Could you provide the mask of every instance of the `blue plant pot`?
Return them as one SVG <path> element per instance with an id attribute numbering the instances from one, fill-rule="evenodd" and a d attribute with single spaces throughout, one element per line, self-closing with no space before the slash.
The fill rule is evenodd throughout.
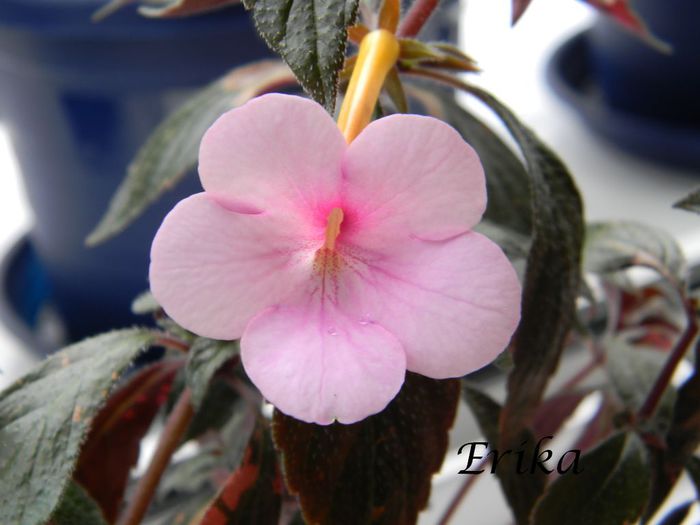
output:
<path id="1" fill-rule="evenodd" d="M 105 2 L 98 0 L 1 0 L 0 5 L 0 116 L 9 129 L 36 221 L 29 239 L 45 274 L 51 300 L 65 324 L 69 340 L 135 322 L 128 310 L 133 297 L 148 287 L 147 276 L 150 242 L 164 215 L 184 196 L 201 190 L 196 177 L 190 177 L 162 199 L 124 233 L 97 248 L 86 248 L 84 238 L 96 225 L 125 174 L 128 164 L 155 126 L 191 92 L 239 64 L 271 56 L 240 6 L 204 16 L 179 20 L 149 20 L 138 15 L 134 9 L 124 9 L 98 25 L 91 22 L 90 15 Z"/>
<path id="2" fill-rule="evenodd" d="M 697 27 L 700 20 L 700 2 L 696 0 L 636 0 L 633 5 L 655 34 L 662 40 L 672 45 L 673 53 L 669 55 L 658 52 L 606 17 L 599 17 L 588 37 L 588 49 L 592 74 L 601 90 L 605 103 L 617 110 L 673 124 L 695 128 L 700 127 L 700 35 Z"/>

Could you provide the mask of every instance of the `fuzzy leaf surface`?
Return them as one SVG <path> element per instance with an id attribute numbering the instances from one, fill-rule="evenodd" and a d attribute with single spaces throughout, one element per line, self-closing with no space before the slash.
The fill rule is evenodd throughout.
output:
<path id="1" fill-rule="evenodd" d="M 333 114 L 336 100 L 339 73 L 343 66 L 347 36 L 347 28 L 353 24 L 355 19 L 359 0 L 244 0 L 244 5 L 251 10 L 256 27 L 270 48 L 281 55 L 309 95 Z"/>
<path id="2" fill-rule="evenodd" d="M 447 447 L 448 431 L 453 422 L 459 397 L 459 380 L 439 381 L 408 373 L 402 390 L 384 411 L 355 424 L 345 425 L 337 423 L 327 426 L 304 423 L 276 411 L 273 423 L 273 436 L 277 447 L 282 453 L 287 486 L 293 494 L 298 494 L 306 522 L 310 525 L 355 525 L 359 523 L 394 525 L 414 523 L 420 510 L 428 503 L 431 476 L 440 469 Z"/>
<path id="3" fill-rule="evenodd" d="M 112 387 L 136 356 L 153 342 L 156 336 L 152 330 L 134 328 L 114 331 L 90 338 L 70 346 L 48 358 L 35 369 L 0 394 L 0 506 L 5 521 L 14 525 L 40 525 L 46 522 L 58 504 L 78 460 L 79 454 L 94 417 L 105 402 Z"/>

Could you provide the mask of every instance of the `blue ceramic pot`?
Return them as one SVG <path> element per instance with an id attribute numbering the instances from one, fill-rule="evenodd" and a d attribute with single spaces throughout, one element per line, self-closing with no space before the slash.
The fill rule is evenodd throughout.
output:
<path id="1" fill-rule="evenodd" d="M 90 22 L 91 13 L 105 2 L 101 0 L 1 0 L 0 5 L 0 116 L 9 129 L 35 218 L 30 240 L 48 279 L 51 299 L 65 323 L 70 340 L 134 322 L 128 310 L 133 297 L 148 287 L 147 276 L 150 242 L 165 213 L 182 197 L 201 190 L 196 177 L 190 177 L 161 200 L 123 234 L 96 248 L 86 248 L 83 240 L 100 219 L 135 153 L 157 124 L 196 87 L 200 87 L 236 65 L 271 55 L 240 6 L 205 16 L 172 21 L 144 19 L 132 9 L 124 9 L 98 25 Z"/>
<path id="2" fill-rule="evenodd" d="M 673 46 L 673 53 L 669 55 L 660 53 L 633 36 L 606 17 L 600 17 L 588 36 L 588 50 L 591 63 L 591 73 L 601 90 L 604 101 L 614 109 L 673 124 L 697 129 L 700 125 L 700 35 L 697 25 L 700 20 L 700 0 L 635 0 L 633 5 L 655 34 L 662 40 Z"/>

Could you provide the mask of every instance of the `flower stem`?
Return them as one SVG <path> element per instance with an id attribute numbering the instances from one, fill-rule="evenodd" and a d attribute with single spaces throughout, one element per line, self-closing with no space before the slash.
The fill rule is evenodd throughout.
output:
<path id="1" fill-rule="evenodd" d="M 359 53 L 338 119 L 338 125 L 348 143 L 354 139 L 370 121 L 387 74 L 394 66 L 399 56 L 399 44 L 393 33 L 383 29 L 379 29 L 368 33 L 361 41 Z"/>
<path id="2" fill-rule="evenodd" d="M 695 312 L 695 301 L 687 299 L 685 301 L 685 307 L 687 319 L 687 325 L 685 330 L 671 352 L 671 353 L 642 406 L 639 410 L 637 416 L 638 421 L 643 421 L 651 417 L 654 413 L 669 384 L 678 365 L 683 358 L 689 348 L 695 340 L 699 330 Z"/>
<path id="3" fill-rule="evenodd" d="M 465 480 L 453 497 L 450 503 L 438 522 L 438 525 L 448 525 L 452 519 L 464 499 L 474 484 L 478 479 L 478 475 L 470 475 Z M 484 467 L 491 462 L 491 457 L 487 456 L 481 460 L 474 468 L 477 469 Z"/>
<path id="4" fill-rule="evenodd" d="M 440 0 L 416 0 L 412 5 L 399 27 L 397 34 L 401 37 L 413 37 L 417 35 L 432 14 Z"/>
<path id="5" fill-rule="evenodd" d="M 191 402 L 191 392 L 189 388 L 185 388 L 179 398 L 167 420 L 153 457 L 144 476 L 140 479 L 134 492 L 134 496 L 119 522 L 120 525 L 138 525 L 142 520 L 150 504 L 162 475 L 168 465 L 173 454 L 178 447 L 183 436 L 194 414 Z"/>

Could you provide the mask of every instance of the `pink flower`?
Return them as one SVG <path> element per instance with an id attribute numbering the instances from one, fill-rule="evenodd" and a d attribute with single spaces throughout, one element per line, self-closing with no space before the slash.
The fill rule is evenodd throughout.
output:
<path id="1" fill-rule="evenodd" d="M 270 93 L 225 114 L 206 132 L 201 144 L 199 171 L 204 191 L 180 202 L 166 217 L 152 244 L 150 275 L 152 292 L 168 314 L 184 327 L 200 335 L 218 339 L 241 339 L 241 358 L 247 374 L 263 395 L 281 411 L 303 421 L 322 424 L 355 422 L 382 410 L 400 390 L 407 370 L 435 378 L 459 377 L 487 365 L 506 347 L 519 319 L 520 287 L 514 270 L 498 246 L 471 229 L 481 218 L 486 202 L 484 173 L 476 153 L 451 127 L 434 118 L 411 115 L 390 116 L 373 122 L 348 146 L 332 118 L 317 103 L 298 97 Z"/>

